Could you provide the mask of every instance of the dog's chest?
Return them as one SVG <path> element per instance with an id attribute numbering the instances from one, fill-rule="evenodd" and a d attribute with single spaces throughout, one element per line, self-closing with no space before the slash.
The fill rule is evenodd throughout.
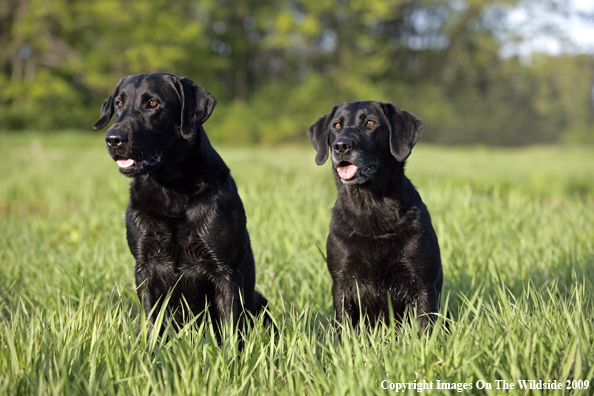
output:
<path id="1" fill-rule="evenodd" d="M 169 226 L 146 237 L 154 241 L 154 248 L 147 254 L 154 259 L 159 259 L 164 255 L 170 258 L 174 262 L 176 267 L 180 267 L 199 264 L 206 262 L 209 257 L 207 246 L 199 234 L 195 225 L 186 225 L 182 227 L 176 226 Z"/>
<path id="2" fill-rule="evenodd" d="M 342 285 L 342 288 L 351 290 L 355 294 L 359 293 L 362 298 L 371 299 L 384 296 L 389 292 L 392 296 L 396 296 L 412 288 L 415 281 L 414 271 L 408 256 L 412 239 L 386 236 L 382 237 L 366 237 L 358 235 L 349 237 L 339 238 L 328 252 L 328 266 L 334 281 Z"/>
<path id="3" fill-rule="evenodd" d="M 159 219 L 136 211 L 130 211 L 127 223 L 130 247 L 136 259 L 138 265 L 146 267 L 147 269 L 164 270 L 174 273 L 190 270 L 208 271 L 208 267 L 212 259 L 209 249 L 200 233 L 201 221 L 191 221 L 185 218 L 168 217 L 164 219 Z"/>
<path id="4" fill-rule="evenodd" d="M 367 278 L 381 280 L 385 278 L 386 273 L 391 272 L 398 272 L 405 269 L 406 257 L 405 259 L 406 245 L 401 239 L 388 237 L 384 238 L 375 238 L 358 236 L 349 238 L 343 242 L 350 247 L 345 250 L 347 259 L 343 262 L 348 272 L 353 274 L 358 278 L 363 279 Z"/>

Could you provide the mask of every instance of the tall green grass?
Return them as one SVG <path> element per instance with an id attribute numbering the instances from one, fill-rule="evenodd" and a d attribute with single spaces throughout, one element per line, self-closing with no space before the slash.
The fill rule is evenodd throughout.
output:
<path id="1" fill-rule="evenodd" d="M 339 335 L 334 328 L 329 275 L 323 258 L 330 214 L 336 193 L 329 166 L 316 167 L 312 148 L 218 148 L 236 180 L 245 207 L 258 273 L 256 286 L 270 301 L 269 310 L 278 328 L 276 335 L 257 321 L 238 352 L 236 334 L 227 335 L 219 346 L 209 325 L 189 326 L 169 338 L 146 337 L 147 323 L 140 311 L 133 278 L 134 262 L 126 244 L 123 214 L 128 200 L 128 183 L 105 152 L 100 134 L 68 132 L 51 135 L 25 134 L 0 134 L 0 394 L 319 394 L 346 395 L 395 393 L 381 388 L 391 383 L 426 383 L 434 386 L 423 394 L 459 394 L 458 390 L 436 390 L 437 383 L 471 384 L 462 394 L 526 394 L 518 388 L 518 380 L 562 381 L 563 390 L 533 390 L 530 394 L 592 395 L 594 384 L 585 389 L 565 390 L 566 381 L 594 380 L 594 269 L 594 148 L 542 147 L 524 149 L 444 148 L 418 145 L 407 164 L 407 172 L 429 208 L 440 242 L 445 277 L 442 301 L 451 317 L 442 316 L 431 334 L 419 336 L 415 321 L 407 322 L 399 332 L 382 325 L 375 329 L 345 328 Z M 515 384 L 512 390 L 495 389 L 502 379 Z M 492 389 L 477 389 L 477 380 L 492 385 Z"/>

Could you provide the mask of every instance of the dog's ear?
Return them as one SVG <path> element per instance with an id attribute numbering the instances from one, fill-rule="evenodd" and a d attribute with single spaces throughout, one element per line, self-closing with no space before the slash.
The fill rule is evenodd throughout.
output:
<path id="1" fill-rule="evenodd" d="M 328 151 L 331 143 L 330 140 L 330 136 L 329 125 L 336 112 L 338 106 L 334 106 L 331 112 L 323 116 L 316 122 L 310 126 L 307 132 L 311 143 L 317 152 L 315 159 L 316 164 L 321 165 L 327 161 L 329 155 Z"/>
<path id="2" fill-rule="evenodd" d="M 390 103 L 381 103 L 382 110 L 389 122 L 389 135 L 390 149 L 393 156 L 400 162 L 404 162 L 409 156 L 414 146 L 420 138 L 425 127 L 424 122 L 409 112 L 401 109 Z"/>
<path id="3" fill-rule="evenodd" d="M 92 127 L 94 129 L 101 129 L 107 125 L 113 115 L 114 111 L 114 99 L 119 93 L 120 88 L 124 83 L 130 76 L 126 76 L 121 78 L 116 87 L 114 91 L 104 102 L 102 106 L 101 111 L 100 119 L 93 124 Z"/>
<path id="4" fill-rule="evenodd" d="M 190 140 L 194 137 L 198 129 L 211 115 L 217 103 L 215 96 L 202 87 L 186 77 L 174 77 L 174 84 L 180 97 L 181 103 L 181 134 L 185 139 Z"/>

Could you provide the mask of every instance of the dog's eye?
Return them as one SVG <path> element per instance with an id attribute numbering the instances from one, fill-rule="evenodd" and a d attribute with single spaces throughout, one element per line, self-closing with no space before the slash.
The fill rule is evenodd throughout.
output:
<path id="1" fill-rule="evenodd" d="M 375 121 L 369 120 L 367 122 L 367 126 L 374 126 L 376 124 Z"/>
<path id="2" fill-rule="evenodd" d="M 117 108 L 122 108 L 123 105 L 121 101 L 117 101 L 115 104 Z"/>
<path id="3" fill-rule="evenodd" d="M 156 107 L 157 107 L 158 103 L 156 100 L 151 99 L 150 101 L 149 99 L 148 105 L 153 108 Z"/>
<path id="4" fill-rule="evenodd" d="M 333 128 L 337 130 L 341 128 L 341 127 L 340 123 L 335 123 L 334 125 L 333 123 Z"/>

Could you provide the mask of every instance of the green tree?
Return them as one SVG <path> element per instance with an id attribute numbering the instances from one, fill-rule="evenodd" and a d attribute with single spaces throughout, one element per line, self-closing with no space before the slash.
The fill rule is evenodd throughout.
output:
<path id="1" fill-rule="evenodd" d="M 569 13 L 569 3 L 561 0 L 445 0 L 377 0 L 372 2 L 360 0 L 147 0 L 140 2 L 125 0 L 6 0 L 0 4 L 0 128 L 42 128 L 87 127 L 97 116 L 99 105 L 122 75 L 158 71 L 164 71 L 186 76 L 203 85 L 219 98 L 219 105 L 210 121 L 215 141 L 276 144 L 280 142 L 305 141 L 305 129 L 336 102 L 356 100 L 389 100 L 418 114 L 428 125 L 424 140 L 442 143 L 526 144 L 535 142 L 580 141 L 591 139 L 593 129 L 592 108 L 588 106 L 594 71 L 593 56 L 564 54 L 524 56 L 509 51 L 529 39 L 511 28 L 505 18 L 514 7 L 543 9 L 554 16 Z M 530 20 L 531 31 L 560 33 L 546 20 Z"/>

